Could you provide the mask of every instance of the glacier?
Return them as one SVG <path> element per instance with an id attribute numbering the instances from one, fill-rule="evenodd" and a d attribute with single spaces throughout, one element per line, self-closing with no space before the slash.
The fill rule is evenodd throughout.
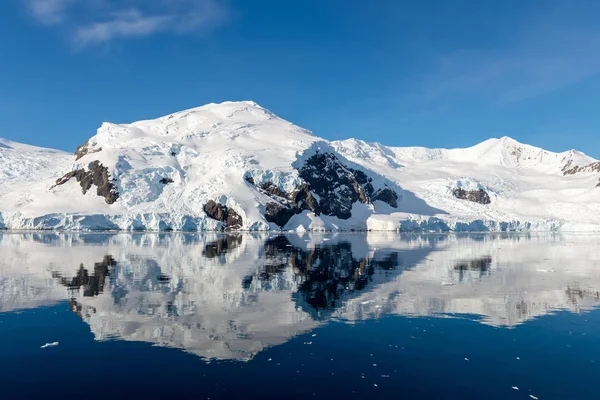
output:
<path id="1" fill-rule="evenodd" d="M 416 232 L 533 231 L 600 232 L 600 197 L 598 161 L 576 150 L 556 153 L 520 143 L 508 137 L 487 140 L 472 147 L 460 149 L 431 149 L 419 147 L 392 147 L 355 139 L 329 141 L 287 121 L 251 101 L 211 104 L 167 115 L 156 119 L 125 124 L 104 123 L 74 154 L 31 146 L 0 139 L 0 230 L 207 231 L 235 230 L 250 231 L 407 231 Z M 228 226 L 228 217 L 240 223 Z"/>

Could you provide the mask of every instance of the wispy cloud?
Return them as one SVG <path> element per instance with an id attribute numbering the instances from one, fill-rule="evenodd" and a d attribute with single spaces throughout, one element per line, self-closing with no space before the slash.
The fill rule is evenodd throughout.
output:
<path id="1" fill-rule="evenodd" d="M 47 25 L 53 25 L 63 23 L 67 12 L 71 5 L 73 5 L 74 0 L 28 0 L 28 8 L 33 17 L 37 19 L 41 23 Z"/>
<path id="2" fill-rule="evenodd" d="M 139 38 L 161 33 L 185 34 L 194 32 L 202 28 L 214 27 L 224 21 L 227 15 L 227 8 L 218 0 L 63 0 L 25 0 L 32 16 L 43 25 L 64 27 L 76 46 L 83 47 L 107 43 L 117 39 L 126 38 Z"/>

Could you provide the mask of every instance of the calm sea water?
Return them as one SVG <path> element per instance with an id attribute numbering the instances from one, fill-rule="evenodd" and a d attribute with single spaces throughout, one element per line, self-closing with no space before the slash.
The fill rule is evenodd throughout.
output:
<path id="1" fill-rule="evenodd" d="M 0 396 L 7 399 L 30 398 L 182 398 L 199 399 L 244 398 L 471 399 L 587 399 L 600 397 L 600 263 L 600 236 L 445 235 L 403 236 L 392 234 L 310 235 L 305 236 L 110 234 L 0 234 Z"/>

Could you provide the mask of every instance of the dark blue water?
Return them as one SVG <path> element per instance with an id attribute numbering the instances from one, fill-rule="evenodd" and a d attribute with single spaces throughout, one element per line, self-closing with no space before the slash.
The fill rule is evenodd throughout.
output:
<path id="1" fill-rule="evenodd" d="M 595 237 L 441 236 L 350 235 L 301 237 L 138 235 L 5 234 L 0 237 L 0 386 L 3 398 L 194 398 L 332 398 L 531 399 L 598 398 L 600 366 L 600 247 Z M 57 346 L 39 348 L 55 341 Z"/>

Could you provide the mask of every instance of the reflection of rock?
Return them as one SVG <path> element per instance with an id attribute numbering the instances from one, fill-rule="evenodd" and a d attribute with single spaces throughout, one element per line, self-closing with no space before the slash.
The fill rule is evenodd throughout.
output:
<path id="1" fill-rule="evenodd" d="M 465 190 L 461 188 L 456 188 L 453 192 L 454 196 L 459 199 L 466 200 L 482 204 L 490 204 L 491 202 L 489 195 L 486 191 L 482 189 L 474 190 Z"/>
<path id="2" fill-rule="evenodd" d="M 104 257 L 103 261 L 94 264 L 93 274 L 90 275 L 89 271 L 81 264 L 76 276 L 70 279 L 65 278 L 60 276 L 60 274 L 55 274 L 54 276 L 59 279 L 60 283 L 72 290 L 78 290 L 83 287 L 83 296 L 89 297 L 98 295 L 104 291 L 106 280 L 110 273 L 110 268 L 115 266 L 117 264 L 111 255 Z"/>
<path id="3" fill-rule="evenodd" d="M 483 257 L 471 260 L 460 260 L 455 264 L 454 269 L 458 271 L 464 271 L 468 270 L 486 272 L 490 267 L 492 262 L 492 258 L 488 256 Z"/>
<path id="4" fill-rule="evenodd" d="M 206 244 L 203 255 L 208 258 L 215 258 L 221 256 L 225 254 L 229 251 L 238 247 L 242 242 L 243 238 L 239 235 L 226 235 L 213 242 Z"/>
<path id="5" fill-rule="evenodd" d="M 475 320 L 497 326 L 513 326 L 560 309 L 578 312 L 600 305 L 600 250 L 595 239 L 578 236 L 569 239 L 568 245 L 558 237 L 467 235 L 410 235 L 405 237 L 389 234 L 318 236 L 289 235 L 263 238 L 251 235 L 182 235 L 27 233 L 22 235 L 0 235 L 0 311 L 55 303 L 59 299 L 71 299 L 70 306 L 89 326 L 97 340 L 116 339 L 147 342 L 181 349 L 208 359 L 249 359 L 265 348 L 280 344 L 333 318 L 347 321 L 362 320 L 389 315 L 473 315 Z"/>

